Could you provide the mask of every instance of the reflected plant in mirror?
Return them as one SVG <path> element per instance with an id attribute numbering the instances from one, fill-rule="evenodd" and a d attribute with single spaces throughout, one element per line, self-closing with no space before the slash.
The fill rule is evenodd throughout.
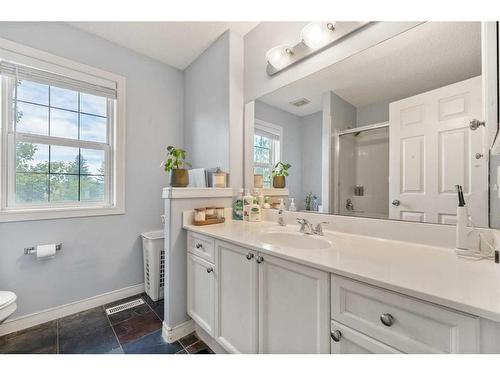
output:
<path id="1" fill-rule="evenodd" d="M 288 163 L 284 163 L 280 161 L 280 162 L 277 163 L 273 169 L 272 173 L 273 181 L 273 187 L 276 188 L 285 188 L 286 184 L 285 177 L 289 176 L 289 172 L 288 171 L 291 167 L 292 166 Z"/>

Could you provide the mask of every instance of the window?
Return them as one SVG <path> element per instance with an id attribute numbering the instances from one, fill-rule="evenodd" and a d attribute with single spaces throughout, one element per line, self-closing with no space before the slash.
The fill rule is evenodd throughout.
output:
<path id="1" fill-rule="evenodd" d="M 117 189 L 117 184 L 123 184 L 123 130 L 117 120 L 117 96 L 116 82 L 100 81 L 94 84 L 95 77 L 89 81 L 81 80 L 81 75 L 75 72 L 78 78 L 32 67 L 15 62 L 2 60 L 0 54 L 2 134 L 1 151 L 2 180 L 0 221 L 32 218 L 82 216 L 123 212 L 123 188 Z M 60 214 L 65 211 L 70 215 Z"/>
<path id="2" fill-rule="evenodd" d="M 253 146 L 254 152 L 254 174 L 258 174 L 263 175 L 263 183 L 264 187 L 268 188 L 272 187 L 272 171 L 276 163 L 281 160 L 280 153 L 280 140 L 282 137 L 282 128 L 278 126 L 260 121 L 257 121 L 254 129 L 254 142 Z"/>

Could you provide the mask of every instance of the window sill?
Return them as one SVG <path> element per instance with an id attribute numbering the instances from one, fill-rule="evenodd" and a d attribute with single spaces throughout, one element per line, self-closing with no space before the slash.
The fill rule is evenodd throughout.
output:
<path id="1" fill-rule="evenodd" d="M 8 210 L 0 211 L 0 223 L 7 222 L 33 221 L 38 220 L 61 219 L 69 218 L 86 217 L 98 216 L 117 215 L 126 213 L 124 207 L 114 206 L 116 207 L 85 207 L 77 208 L 73 207 L 69 208 L 55 208 L 33 209 L 28 209 Z"/>

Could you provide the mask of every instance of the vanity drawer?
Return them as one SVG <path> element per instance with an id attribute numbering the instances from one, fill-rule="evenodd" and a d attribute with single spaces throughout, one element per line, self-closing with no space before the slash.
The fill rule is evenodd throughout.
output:
<path id="1" fill-rule="evenodd" d="M 215 245 L 215 241 L 213 238 L 209 237 L 196 233 L 192 232 L 188 232 L 188 251 L 193 254 L 212 263 L 214 263 L 215 259 L 215 255 L 214 251 Z"/>
<path id="2" fill-rule="evenodd" d="M 344 324 L 405 353 L 479 353 L 479 318 L 432 304 L 343 277 L 332 275 L 331 280 L 331 303 L 332 319 Z"/>

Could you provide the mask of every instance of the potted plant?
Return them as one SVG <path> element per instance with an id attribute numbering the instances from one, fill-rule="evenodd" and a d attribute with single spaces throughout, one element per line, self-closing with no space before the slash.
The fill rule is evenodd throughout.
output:
<path id="1" fill-rule="evenodd" d="M 285 177 L 289 175 L 288 169 L 292 167 L 289 163 L 278 162 L 273 169 L 272 173 L 273 181 L 273 187 L 276 188 L 285 188 L 286 184 L 285 179 Z"/>
<path id="2" fill-rule="evenodd" d="M 166 172 L 170 173 L 170 185 L 173 187 L 188 187 L 189 181 L 188 170 L 183 166 L 192 166 L 185 161 L 186 155 L 186 151 L 182 149 L 171 146 L 167 146 L 167 158 L 164 164 L 164 168 Z"/>

